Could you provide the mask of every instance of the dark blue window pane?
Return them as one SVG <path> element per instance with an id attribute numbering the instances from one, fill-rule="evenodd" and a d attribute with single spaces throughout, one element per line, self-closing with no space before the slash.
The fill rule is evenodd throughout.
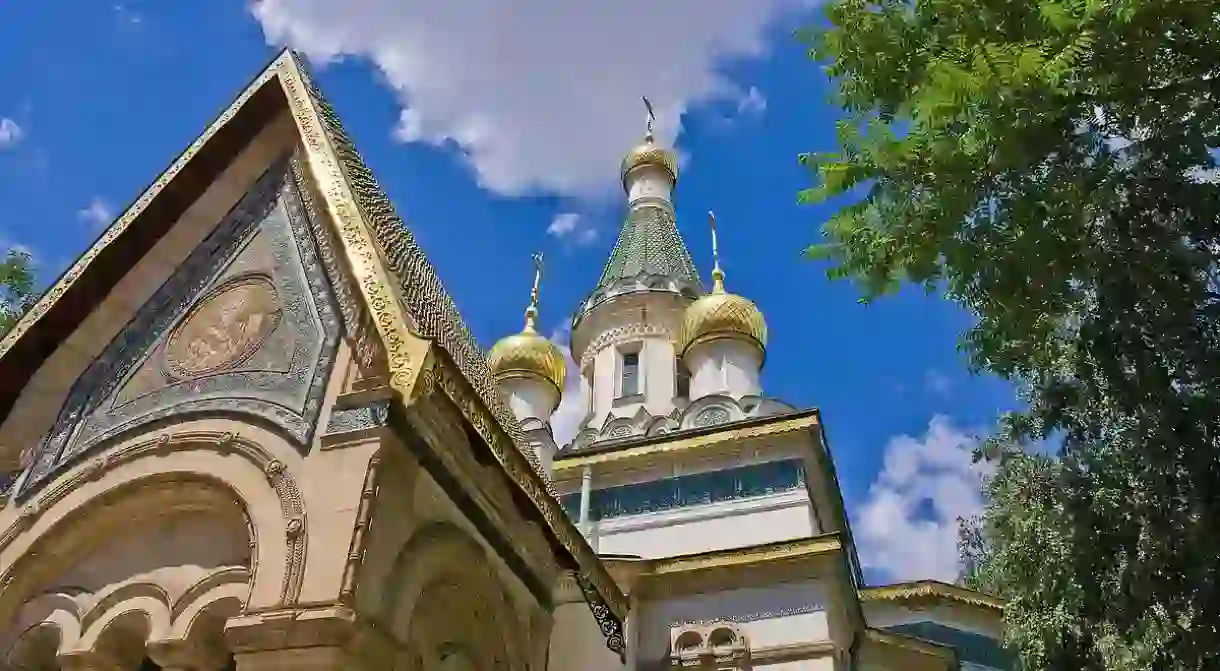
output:
<path id="1" fill-rule="evenodd" d="M 574 521 L 579 521 L 580 497 L 580 493 L 574 493 L 560 497 L 560 503 L 570 519 Z"/>
<path id="2" fill-rule="evenodd" d="M 805 477 L 802 460 L 791 459 L 659 480 L 651 482 L 594 490 L 590 498 L 590 518 L 603 519 L 732 500 L 748 497 L 793 490 L 804 486 Z"/>

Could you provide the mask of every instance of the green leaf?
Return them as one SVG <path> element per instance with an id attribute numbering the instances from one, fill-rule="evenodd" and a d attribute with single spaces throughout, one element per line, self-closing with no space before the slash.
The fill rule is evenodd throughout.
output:
<path id="1" fill-rule="evenodd" d="M 836 153 L 802 156 L 813 183 L 799 194 L 801 203 L 850 196 L 822 226 L 823 240 L 803 251 L 806 258 L 827 264 L 829 277 L 855 282 L 868 302 L 907 282 L 942 291 L 978 318 L 960 343 L 972 366 L 1013 381 L 1024 392 L 1027 408 L 1003 419 L 992 444 L 997 470 L 986 486 L 986 509 L 966 535 L 967 582 L 1009 598 L 1007 638 L 1023 669 L 1203 669 L 1220 648 L 1220 468 L 1220 270 L 1220 183 L 1192 179 L 1220 142 L 1220 105 L 1216 105 L 1219 0 L 828 0 L 825 21 L 806 37 L 844 105 Z M 1017 445 L 1055 442 L 1055 456 L 1024 452 Z M 1139 140 L 1120 151 L 1115 138 Z"/>

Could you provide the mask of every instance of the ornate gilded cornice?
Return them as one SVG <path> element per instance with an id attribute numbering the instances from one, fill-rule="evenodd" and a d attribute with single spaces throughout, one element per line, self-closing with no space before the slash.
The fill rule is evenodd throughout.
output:
<path id="1" fill-rule="evenodd" d="M 853 592 L 847 571 L 835 571 L 836 566 L 846 567 L 841 539 L 837 533 L 813 537 L 653 560 L 640 568 L 634 581 L 640 589 L 656 597 L 698 593 L 711 589 L 771 585 L 807 579 L 814 575 L 836 574 L 835 581 L 842 581 L 843 592 L 849 595 Z"/>
<path id="2" fill-rule="evenodd" d="M 700 430 L 649 437 L 636 441 L 616 444 L 613 449 L 588 451 L 563 455 L 556 458 L 553 467 L 556 479 L 562 479 L 563 474 L 580 471 L 585 465 L 601 465 L 619 462 L 632 462 L 656 455 L 698 452 L 713 447 L 745 440 L 777 436 L 806 430 L 818 425 L 819 421 L 816 411 L 805 411 L 788 415 L 780 415 L 718 427 L 713 430 Z"/>
<path id="3" fill-rule="evenodd" d="M 806 559 L 833 554 L 842 550 L 843 546 L 837 533 L 792 541 L 786 541 L 726 550 L 720 550 L 681 556 L 654 561 L 648 575 L 654 579 L 673 575 L 713 569 L 735 568 L 744 569 L 781 561 Z"/>
<path id="4" fill-rule="evenodd" d="M 1004 603 L 1000 598 L 947 583 L 929 580 L 865 588 L 860 591 L 860 600 L 864 602 L 888 602 L 923 603 L 951 602 L 1002 612 Z"/>

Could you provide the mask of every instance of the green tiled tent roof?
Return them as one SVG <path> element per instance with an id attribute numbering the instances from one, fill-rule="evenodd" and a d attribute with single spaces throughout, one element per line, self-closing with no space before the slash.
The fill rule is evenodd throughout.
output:
<path id="1" fill-rule="evenodd" d="M 595 291 L 605 288 L 620 280 L 632 278 L 641 275 L 662 275 L 696 286 L 702 286 L 691 256 L 678 232 L 673 215 L 668 209 L 657 206 L 644 206 L 630 212 L 622 228 L 616 244 L 599 280 Z"/>

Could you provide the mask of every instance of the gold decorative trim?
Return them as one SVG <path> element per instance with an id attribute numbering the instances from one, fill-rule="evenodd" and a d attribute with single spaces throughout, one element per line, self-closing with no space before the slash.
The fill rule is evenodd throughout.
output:
<path id="1" fill-rule="evenodd" d="M 862 602 L 910 602 L 945 601 L 959 603 L 1000 612 L 1005 608 L 1003 600 L 988 594 L 937 581 L 922 581 L 864 588 L 860 590 L 859 597 Z"/>
<path id="2" fill-rule="evenodd" d="M 385 348 L 391 388 L 405 399 L 412 398 L 414 384 L 432 343 L 410 332 L 407 317 L 393 292 L 375 243 L 358 207 L 319 117 L 319 111 L 306 86 L 299 67 L 291 53 L 286 51 L 276 61 L 274 66 L 305 148 L 307 167 L 319 189 L 324 208 L 336 227 L 348 270 L 354 278 Z"/>
<path id="3" fill-rule="evenodd" d="M 818 425 L 819 420 L 814 410 L 794 417 L 779 416 L 776 421 L 739 427 L 728 426 L 718 431 L 687 437 L 679 433 L 664 438 L 648 437 L 647 443 L 583 455 L 579 454 L 556 459 L 552 467 L 558 480 L 562 474 L 581 469 L 585 466 L 615 462 L 632 461 L 659 454 L 669 455 L 678 453 L 699 451 L 713 446 L 750 439 L 775 436 L 809 429 Z"/>
<path id="4" fill-rule="evenodd" d="M 680 556 L 654 561 L 651 570 L 646 575 L 652 578 L 660 578 L 672 575 L 712 569 L 753 567 L 778 561 L 819 557 L 840 551 L 844 548 L 837 534 L 833 534 L 798 540 Z"/>

